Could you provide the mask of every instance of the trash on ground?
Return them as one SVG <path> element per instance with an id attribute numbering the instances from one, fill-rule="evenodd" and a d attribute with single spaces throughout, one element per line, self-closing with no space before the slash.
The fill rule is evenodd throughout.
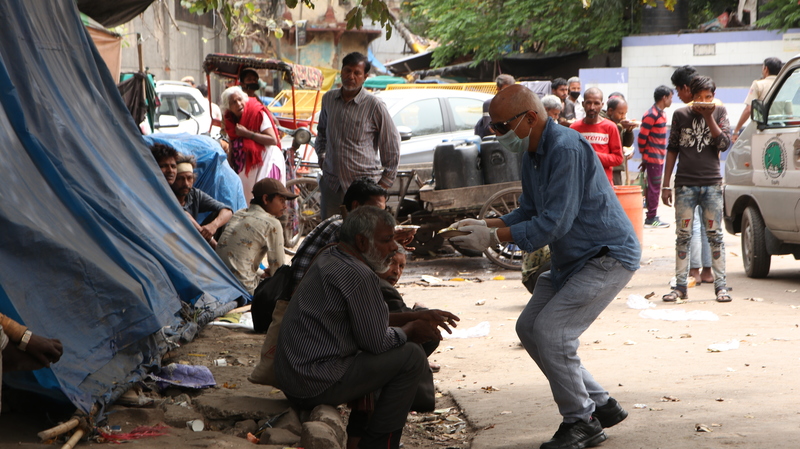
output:
<path id="1" fill-rule="evenodd" d="M 235 313 L 226 315 L 208 323 L 210 325 L 214 325 L 232 328 L 241 328 L 250 330 L 254 330 L 252 316 L 252 312 L 247 312 L 243 313 Z"/>
<path id="2" fill-rule="evenodd" d="M 486 302 L 485 298 L 480 300 L 476 301 L 475 305 L 480 306 L 484 305 Z"/>
<path id="3" fill-rule="evenodd" d="M 735 339 L 732 339 L 727 341 L 713 344 L 709 345 L 710 346 L 706 349 L 710 352 L 720 352 L 737 349 L 739 348 L 739 340 Z"/>
<path id="4" fill-rule="evenodd" d="M 698 432 L 712 432 L 712 431 L 707 425 L 699 423 L 698 422 L 695 426 L 695 430 Z"/>
<path id="5" fill-rule="evenodd" d="M 199 419 L 194 419 L 196 420 L 191 420 L 186 422 L 187 428 L 191 429 L 192 431 L 199 432 L 204 430 L 205 426 L 203 420 Z"/>
<path id="6" fill-rule="evenodd" d="M 421 275 L 421 280 L 430 284 L 437 284 L 442 282 L 444 281 L 440 278 L 428 275 Z"/>
<path id="7" fill-rule="evenodd" d="M 641 310 L 656 307 L 656 304 L 646 299 L 640 295 L 632 294 L 628 296 L 626 304 L 629 308 Z"/>
<path id="8" fill-rule="evenodd" d="M 453 334 L 442 333 L 444 339 L 469 338 L 484 337 L 489 335 L 490 329 L 490 324 L 488 321 L 484 321 L 473 327 L 466 329 L 453 329 Z"/>
<path id="9" fill-rule="evenodd" d="M 670 321 L 718 321 L 719 317 L 715 314 L 713 312 L 707 311 L 696 310 L 688 312 L 682 309 L 671 309 L 651 310 L 642 310 L 638 315 L 643 318 Z"/>
<path id="10" fill-rule="evenodd" d="M 624 342 L 624 345 L 636 345 L 637 343 L 635 341 L 631 340 L 628 340 Z"/>
<path id="11" fill-rule="evenodd" d="M 505 276 L 501 275 L 500 275 L 493 277 L 492 280 L 505 280 Z"/>
<path id="12" fill-rule="evenodd" d="M 743 299 L 747 301 L 758 302 L 762 302 L 764 301 L 763 298 L 757 297 L 749 297 Z"/>
<path id="13" fill-rule="evenodd" d="M 161 368 L 159 372 L 147 376 L 156 381 L 159 388 L 164 389 L 171 385 L 187 388 L 200 389 L 211 387 L 216 385 L 215 379 L 208 367 L 201 365 L 185 365 L 173 363 Z"/>
<path id="14" fill-rule="evenodd" d="M 647 405 L 645 404 L 634 404 L 634 409 L 646 409 L 647 407 Z"/>
<path id="15" fill-rule="evenodd" d="M 664 396 L 659 400 L 662 402 L 680 402 L 680 399 L 676 397 L 672 396 Z"/>

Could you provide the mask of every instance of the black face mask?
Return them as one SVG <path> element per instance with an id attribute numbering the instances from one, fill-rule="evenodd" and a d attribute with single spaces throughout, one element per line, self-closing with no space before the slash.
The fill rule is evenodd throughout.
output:
<path id="1" fill-rule="evenodd" d="M 251 83 L 247 84 L 244 84 L 243 87 L 244 90 L 249 90 L 254 91 L 259 89 L 259 83 Z"/>
<path id="2" fill-rule="evenodd" d="M 570 93 L 569 91 L 569 95 L 573 100 L 577 100 L 580 96 L 580 92 L 578 91 L 571 91 Z"/>

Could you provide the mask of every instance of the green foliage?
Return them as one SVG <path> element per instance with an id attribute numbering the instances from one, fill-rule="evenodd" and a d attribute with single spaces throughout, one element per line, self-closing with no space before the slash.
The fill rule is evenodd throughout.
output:
<path id="1" fill-rule="evenodd" d="M 221 16 L 230 38 L 245 36 L 252 27 L 249 25 L 260 25 L 270 30 L 274 29 L 279 19 L 275 17 L 270 17 L 258 6 L 259 2 L 252 0 L 181 0 L 181 5 L 192 13 L 203 14 L 216 10 Z M 363 22 L 366 17 L 386 28 L 387 39 L 391 36 L 392 30 L 391 18 L 385 0 L 358 0 L 353 8 L 348 12 L 346 17 L 348 29 L 363 27 Z M 296 8 L 300 3 L 313 10 L 315 6 L 314 0 L 284 0 L 288 8 Z"/>
<path id="2" fill-rule="evenodd" d="M 630 21 L 624 18 L 630 4 L 627 0 L 594 0 L 587 9 L 577 0 L 412 0 L 411 4 L 416 20 L 426 17 L 428 21 L 427 37 L 437 40 L 441 44 L 434 52 L 434 65 L 442 66 L 461 56 L 471 55 L 474 61 L 496 60 L 513 51 L 534 51 L 546 53 L 562 51 L 588 50 L 592 55 L 605 52 L 619 45 L 622 37 L 630 33 Z"/>
<path id="3" fill-rule="evenodd" d="M 760 8 L 762 16 L 756 23 L 757 26 L 771 29 L 780 30 L 781 33 L 785 32 L 790 28 L 800 26 L 800 7 L 796 0 L 770 0 L 767 4 Z"/>

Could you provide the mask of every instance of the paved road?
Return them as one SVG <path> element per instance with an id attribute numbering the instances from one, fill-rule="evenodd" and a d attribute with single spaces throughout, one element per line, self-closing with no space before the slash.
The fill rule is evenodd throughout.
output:
<path id="1" fill-rule="evenodd" d="M 618 448 L 797 447 L 800 436 L 800 406 L 797 401 L 800 348 L 800 263 L 791 256 L 773 257 L 773 269 L 768 279 L 754 280 L 744 276 L 738 236 L 725 235 L 729 283 L 734 301 L 728 304 L 715 303 L 713 285 L 705 284 L 689 289 L 690 302 L 676 306 L 660 302 L 674 270 L 674 228 L 646 230 L 642 267 L 627 286 L 582 338 L 580 356 L 589 370 L 631 412 L 628 420 L 607 431 L 610 439 L 602 446 Z M 462 330 L 488 320 L 491 329 L 488 337 L 445 340 L 433 358 L 444 366 L 436 378 L 440 388 L 451 392 L 478 431 L 472 449 L 509 449 L 537 447 L 551 437 L 561 421 L 544 377 L 520 345 L 514 330 L 515 320 L 530 296 L 519 281 L 519 274 L 495 269 L 486 259 L 456 259 L 414 262 L 402 280 L 406 303 L 421 302 L 428 306 L 453 311 L 462 317 Z M 641 318 L 638 311 L 625 306 L 629 294 L 645 295 L 654 291 L 655 310 L 711 311 L 719 317 L 718 321 L 663 321 Z M 445 282 L 437 286 L 423 286 L 415 282 L 424 273 L 447 279 L 458 276 L 483 282 Z M 741 340 L 739 349 L 717 353 L 708 352 L 708 345 L 732 339 Z M 696 432 L 696 424 L 705 424 L 712 432 Z M 672 216 L 671 209 L 661 211 L 662 217 Z M 662 402 L 663 397 L 672 397 L 679 401 Z M 504 275 L 507 280 L 491 280 L 498 275 Z"/>

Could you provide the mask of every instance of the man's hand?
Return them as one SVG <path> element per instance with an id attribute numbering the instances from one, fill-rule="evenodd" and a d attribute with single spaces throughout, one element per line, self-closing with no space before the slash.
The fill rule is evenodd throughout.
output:
<path id="1" fill-rule="evenodd" d="M 450 225 L 451 229 L 452 228 L 458 229 L 464 226 L 482 226 L 486 228 L 487 224 L 485 220 L 479 220 L 469 218 L 471 219 L 464 219 L 456 222 Z"/>
<path id="2" fill-rule="evenodd" d="M 442 340 L 441 334 L 435 325 L 430 324 L 427 320 L 417 320 L 411 321 L 402 326 L 401 328 L 405 333 L 409 341 L 416 343 L 424 343 L 428 341 L 438 340 Z"/>
<path id="3" fill-rule="evenodd" d="M 440 327 L 452 335 L 452 331 L 448 325 L 452 327 L 457 327 L 457 321 L 460 321 L 460 318 L 450 312 L 434 309 L 429 310 L 418 311 L 419 319 L 429 322 L 431 325 Z"/>
<path id="4" fill-rule="evenodd" d="M 394 234 L 394 240 L 405 249 L 409 249 L 408 245 L 413 241 L 416 233 L 416 229 L 412 228 L 403 228 L 401 229 L 395 229 Z"/>
<path id="5" fill-rule="evenodd" d="M 661 195 L 662 201 L 665 205 L 671 207 L 673 203 L 673 199 L 672 190 L 673 189 L 669 188 L 662 187 L 661 191 Z"/>
<path id="6" fill-rule="evenodd" d="M 731 144 L 735 143 L 738 139 L 740 135 L 740 129 L 734 129 L 732 133 L 731 140 Z"/>
<path id="7" fill-rule="evenodd" d="M 47 338 L 34 334 L 32 334 L 25 351 L 28 354 L 42 367 L 49 367 L 51 363 L 55 363 L 59 361 L 63 353 L 63 346 L 60 340 Z"/>
<path id="8" fill-rule="evenodd" d="M 210 241 L 210 240 L 218 230 L 218 226 L 216 226 L 212 223 L 208 224 L 200 227 L 199 231 L 205 240 Z"/>
<path id="9" fill-rule="evenodd" d="M 713 120 L 712 115 L 716 107 L 716 104 L 711 104 L 710 106 L 700 105 L 696 103 L 693 103 L 692 108 L 694 112 L 703 116 L 706 121 Z"/>
<path id="10" fill-rule="evenodd" d="M 471 225 L 459 227 L 459 230 L 471 233 L 467 235 L 453 237 L 449 240 L 462 248 L 482 252 L 491 246 L 495 246 L 500 244 L 496 234 L 497 228 L 489 228 L 485 226 Z"/>

